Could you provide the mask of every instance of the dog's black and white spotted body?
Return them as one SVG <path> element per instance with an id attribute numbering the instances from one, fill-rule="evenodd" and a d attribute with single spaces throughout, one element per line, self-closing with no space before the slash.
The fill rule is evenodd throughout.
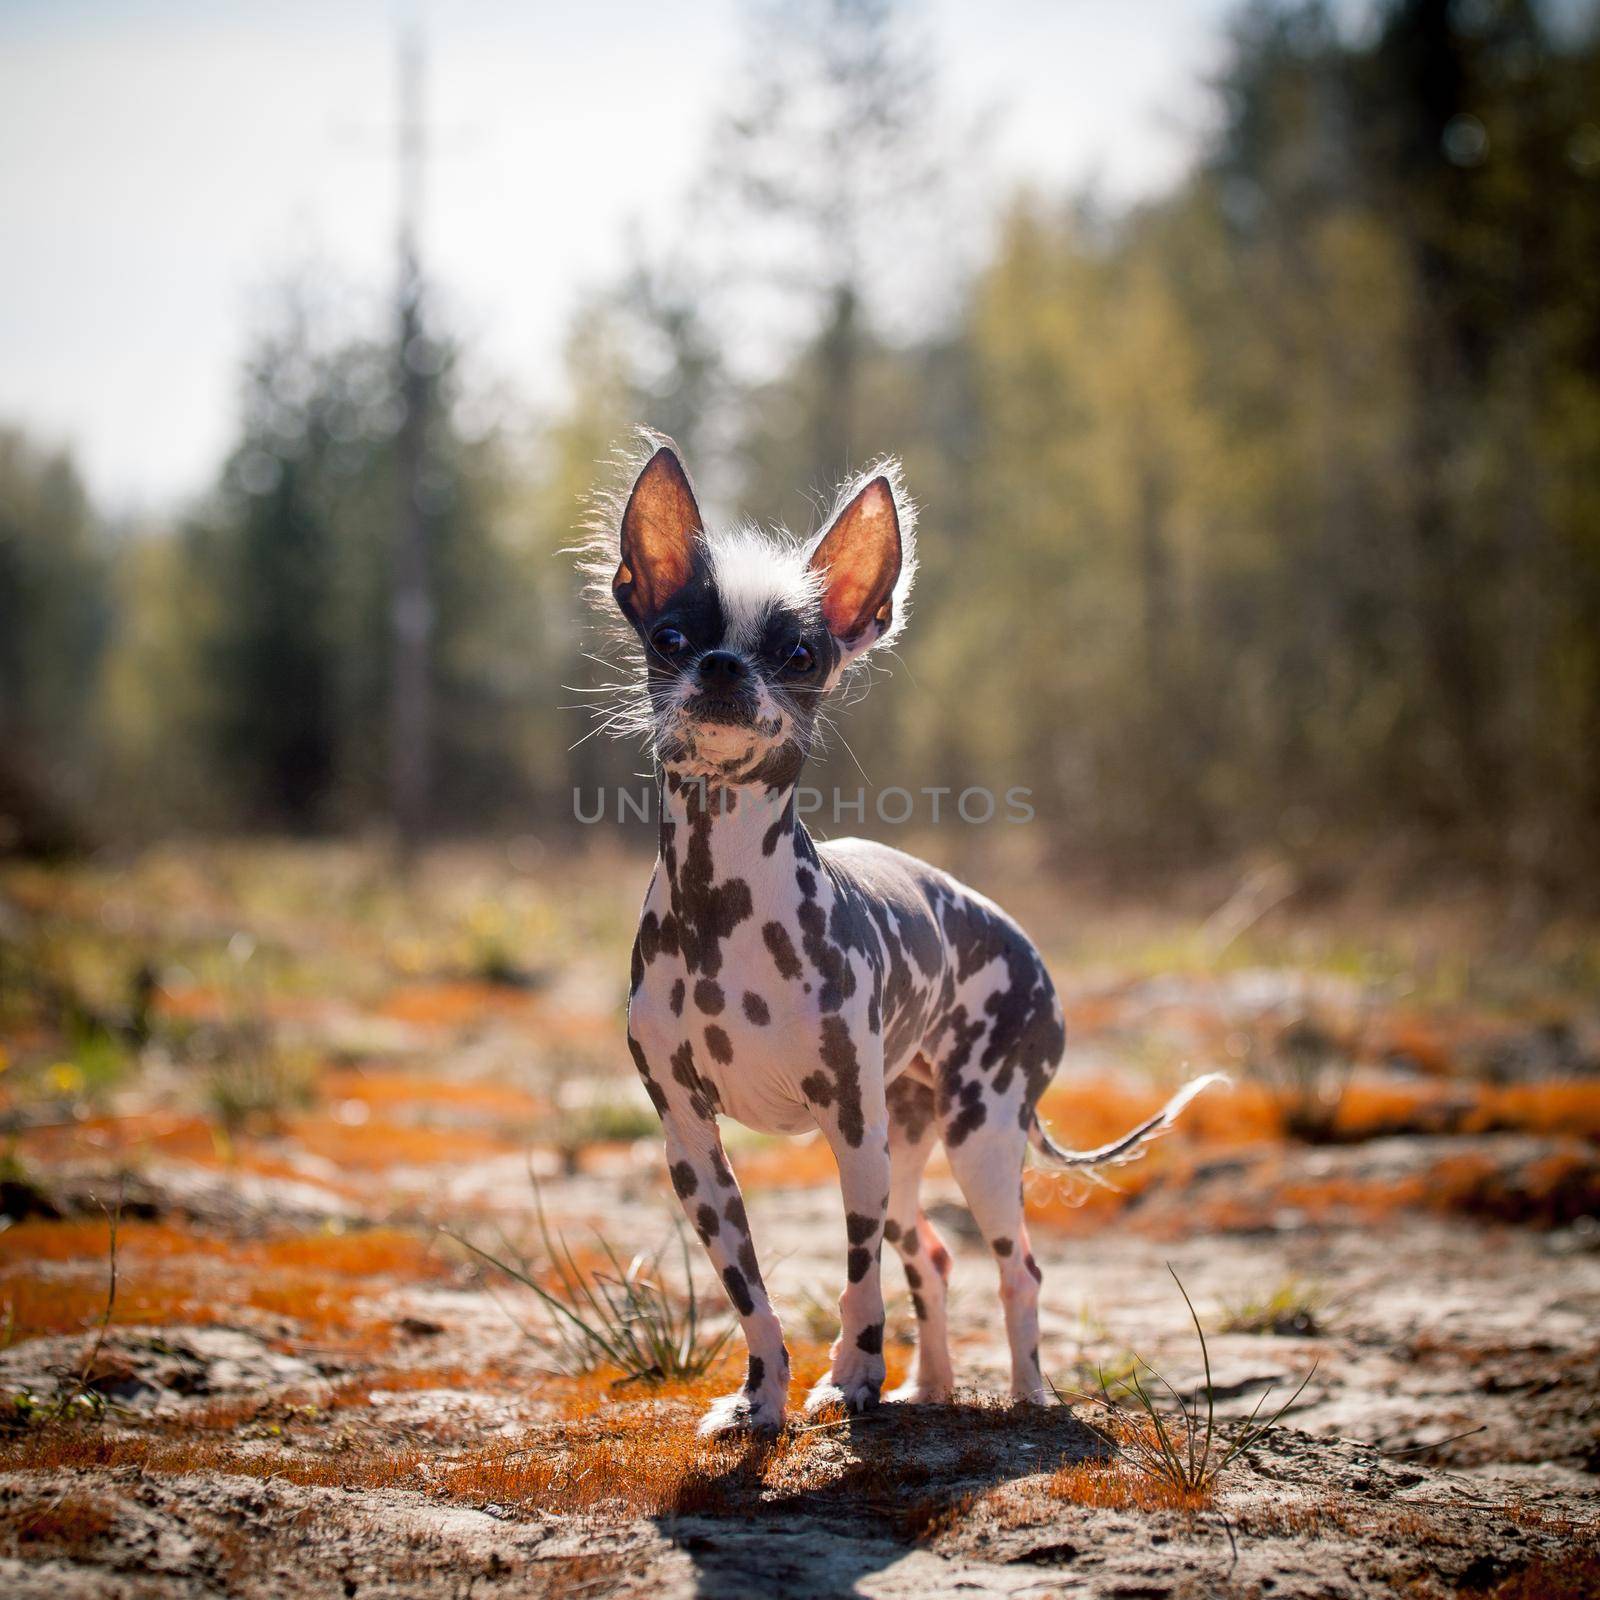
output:
<path id="1" fill-rule="evenodd" d="M 821 535 L 808 545 L 754 534 L 708 535 L 678 457 L 663 443 L 643 467 L 600 555 L 605 584 L 644 650 L 645 711 L 662 775 L 661 849 L 634 947 L 628 1017 L 629 1048 L 663 1124 L 671 1181 L 740 1318 L 750 1354 L 745 1386 L 711 1408 L 704 1430 L 780 1424 L 789 1384 L 788 1352 L 764 1285 L 738 1185 L 722 1151 L 719 1115 L 769 1133 L 821 1130 L 837 1159 L 847 1219 L 841 1332 L 807 1409 L 838 1401 L 856 1410 L 877 1402 L 884 1378 L 881 1243 L 899 1250 L 919 1325 L 915 1373 L 891 1400 L 945 1400 L 953 1388 L 944 1312 L 950 1256 L 918 1204 L 920 1177 L 939 1140 L 998 1266 L 1016 1398 L 1044 1401 L 1036 1319 L 1040 1272 L 1028 1247 L 1019 1176 L 1029 1144 L 1049 1166 L 1088 1167 L 1124 1159 L 1164 1128 L 1207 1079 L 1191 1083 L 1156 1117 L 1103 1151 L 1063 1152 L 1041 1129 L 1035 1109 L 1062 1056 L 1062 1010 L 1042 961 L 1022 930 L 1000 908 L 932 866 L 883 845 L 853 839 L 816 844 L 797 815 L 794 792 L 820 706 L 852 662 L 900 628 L 912 571 L 912 510 L 890 465 L 852 484 Z"/>

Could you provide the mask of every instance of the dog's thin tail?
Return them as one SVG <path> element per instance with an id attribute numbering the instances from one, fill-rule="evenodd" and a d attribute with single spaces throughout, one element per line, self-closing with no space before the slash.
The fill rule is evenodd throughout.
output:
<path id="1" fill-rule="evenodd" d="M 1029 1143 L 1047 1168 L 1087 1170 L 1086 1175 L 1093 1177 L 1095 1168 L 1125 1164 L 1140 1157 L 1148 1144 L 1169 1130 L 1189 1102 L 1212 1085 L 1229 1081 L 1225 1073 L 1210 1073 L 1194 1079 L 1184 1085 L 1156 1114 L 1114 1141 L 1095 1149 L 1082 1151 L 1064 1149 L 1053 1141 L 1035 1114 L 1029 1133 Z"/>

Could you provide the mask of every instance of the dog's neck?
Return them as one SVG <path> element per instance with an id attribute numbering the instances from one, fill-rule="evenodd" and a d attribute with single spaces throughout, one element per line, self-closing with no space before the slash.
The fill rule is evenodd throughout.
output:
<path id="1" fill-rule="evenodd" d="M 686 892 L 695 898 L 730 879 L 744 880 L 757 904 L 762 901 L 764 880 L 783 881 L 792 889 L 795 859 L 814 855 L 809 835 L 798 816 L 794 782 L 733 784 L 667 767 L 660 774 L 660 855 L 675 896 Z"/>

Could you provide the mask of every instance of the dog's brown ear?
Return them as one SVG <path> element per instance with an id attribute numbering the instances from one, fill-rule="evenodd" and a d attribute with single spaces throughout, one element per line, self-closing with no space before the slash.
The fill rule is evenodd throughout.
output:
<path id="1" fill-rule="evenodd" d="M 694 577 L 698 542 L 703 534 L 702 518 L 683 465 L 671 447 L 663 446 L 654 453 L 635 482 L 622 517 L 620 540 L 620 562 L 612 583 L 613 594 L 624 614 L 639 625 L 660 614 Z"/>
<path id="2" fill-rule="evenodd" d="M 830 635 L 847 647 L 864 648 L 888 632 L 894 624 L 896 588 L 902 573 L 902 539 L 895 494 L 888 478 L 880 473 L 865 484 L 836 516 L 811 557 L 811 568 L 822 576 L 822 614 Z"/>

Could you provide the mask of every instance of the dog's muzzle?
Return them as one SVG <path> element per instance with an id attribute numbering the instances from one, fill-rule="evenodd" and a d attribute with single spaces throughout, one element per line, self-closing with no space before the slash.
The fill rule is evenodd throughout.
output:
<path id="1" fill-rule="evenodd" d="M 710 650 L 701 656 L 695 666 L 696 690 L 683 703 L 684 713 L 698 722 L 741 727 L 753 726 L 759 709 L 759 701 L 748 665 L 741 656 L 731 650 Z"/>

